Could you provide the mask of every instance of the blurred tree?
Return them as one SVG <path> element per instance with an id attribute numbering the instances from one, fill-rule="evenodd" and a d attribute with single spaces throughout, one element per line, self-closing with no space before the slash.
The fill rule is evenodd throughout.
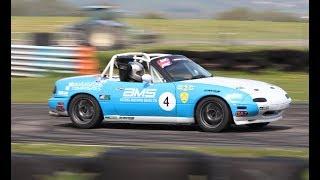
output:
<path id="1" fill-rule="evenodd" d="M 238 7 L 218 14 L 217 19 L 226 20 L 242 20 L 255 21 L 259 20 L 268 21 L 290 22 L 294 21 L 306 21 L 291 13 L 281 12 L 280 12 L 273 10 L 268 10 L 260 12 L 248 9 L 249 8 L 242 7 Z"/>
<path id="2" fill-rule="evenodd" d="M 236 8 L 223 12 L 219 13 L 217 17 L 217 19 L 228 20 L 253 20 L 253 18 L 255 14 L 252 10 L 251 12 L 248 8 L 238 7 L 240 8 Z"/>
<path id="3" fill-rule="evenodd" d="M 67 16 L 65 15 L 73 16 L 77 16 L 81 14 L 78 12 L 76 7 L 74 7 L 67 3 L 60 0 L 12 0 L 11 3 L 11 15 L 14 16 Z"/>
<path id="4" fill-rule="evenodd" d="M 143 16 L 143 18 L 150 19 L 167 19 L 165 16 L 160 13 L 154 12 L 149 12 L 142 14 Z"/>

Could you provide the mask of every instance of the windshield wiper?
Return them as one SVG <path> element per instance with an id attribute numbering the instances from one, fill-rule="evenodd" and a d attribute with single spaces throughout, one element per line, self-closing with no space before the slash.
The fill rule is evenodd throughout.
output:
<path id="1" fill-rule="evenodd" d="M 191 80 L 192 79 L 196 79 L 208 77 L 204 75 L 195 75 L 197 76 L 192 76 Z"/>

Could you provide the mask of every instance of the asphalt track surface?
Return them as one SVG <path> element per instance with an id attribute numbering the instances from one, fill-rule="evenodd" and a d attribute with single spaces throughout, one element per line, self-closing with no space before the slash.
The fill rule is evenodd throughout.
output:
<path id="1" fill-rule="evenodd" d="M 282 120 L 270 123 L 268 126 L 260 130 L 252 130 L 245 126 L 241 126 L 233 127 L 221 133 L 216 133 L 200 132 L 197 126 L 177 125 L 148 125 L 126 124 L 115 124 L 103 123 L 100 128 L 92 129 L 78 129 L 72 126 L 69 117 L 56 117 L 48 115 L 48 108 L 46 104 L 11 104 L 11 138 L 12 142 L 48 142 L 82 144 L 100 144 L 114 146 L 127 146 L 160 144 L 197 146 L 201 145 L 224 146 L 238 146 L 249 147 L 253 146 L 264 147 L 270 147 L 291 148 L 295 147 L 304 148 L 309 148 L 309 104 L 292 104 L 290 108 L 286 111 Z"/>

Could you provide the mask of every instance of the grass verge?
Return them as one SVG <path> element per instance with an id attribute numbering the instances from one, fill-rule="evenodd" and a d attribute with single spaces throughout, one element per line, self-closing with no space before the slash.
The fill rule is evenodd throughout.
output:
<path id="1" fill-rule="evenodd" d="M 63 156 L 67 156 L 88 157 L 93 157 L 98 155 L 99 153 L 104 152 L 108 149 L 107 148 L 102 146 L 95 146 L 77 145 L 67 144 L 47 143 L 11 143 L 12 151 L 14 153 L 18 153 L 37 154 L 52 155 Z"/>
<path id="2" fill-rule="evenodd" d="M 91 180 L 95 179 L 96 174 L 94 173 L 77 173 L 71 172 L 59 171 L 57 172 L 56 172 L 52 175 L 41 175 L 35 176 L 39 179 L 44 180 Z"/>
<path id="3" fill-rule="evenodd" d="M 237 157 L 287 157 L 302 158 L 304 159 L 309 158 L 309 152 L 308 148 L 296 148 L 292 149 L 276 148 L 267 148 L 245 147 L 216 146 L 180 146 L 158 145 L 146 145 L 142 146 L 135 146 L 133 147 L 129 146 L 124 148 L 149 150 L 162 149 L 180 150 L 184 150 L 193 152 L 204 153 L 210 155 L 220 156 Z M 50 143 L 12 143 L 12 152 L 17 153 L 42 154 L 51 155 L 72 156 L 89 157 L 96 156 L 100 153 L 107 151 L 111 147 L 99 145 L 96 146 L 94 145 L 87 146 L 89 145 L 64 144 Z"/>
<path id="4" fill-rule="evenodd" d="M 195 152 L 218 156 L 235 157 L 248 157 L 252 158 L 259 157 L 285 157 L 304 158 L 309 158 L 308 149 L 292 149 L 270 148 L 260 148 L 238 147 L 225 147 L 205 146 L 201 147 L 197 146 L 191 147 L 193 146 L 179 146 L 177 147 L 172 148 L 174 149 L 181 150 L 185 150 Z M 166 148 L 170 149 L 170 146 Z"/>
<path id="5" fill-rule="evenodd" d="M 249 79 L 257 80 L 267 82 L 278 86 L 285 90 L 292 98 L 294 102 L 308 101 L 309 99 L 309 76 L 307 73 L 297 72 L 284 72 L 269 70 L 265 70 L 267 71 L 262 71 L 259 73 L 252 73 L 236 71 L 213 71 L 214 75 L 220 76 L 231 77 Z"/>
<path id="6" fill-rule="evenodd" d="M 121 21 L 133 27 L 153 31 L 162 35 L 165 40 L 199 40 L 208 41 L 232 39 L 245 39 L 252 40 L 256 39 L 263 40 L 275 40 L 298 39 L 308 39 L 309 36 L 308 31 L 308 23 L 294 22 L 278 22 L 256 21 L 239 21 L 221 20 L 199 19 L 152 19 L 130 18 L 121 19 Z M 85 20 L 87 18 L 81 17 L 47 17 L 17 16 L 11 16 L 11 26 L 12 32 L 55 32 L 65 26 Z M 17 34 L 12 37 L 17 38 L 18 34 Z"/>
<path id="7" fill-rule="evenodd" d="M 309 158 L 308 148 L 291 149 L 269 148 L 230 147 L 201 146 L 181 146 L 159 145 L 146 145 L 148 146 L 143 146 L 127 147 L 125 148 L 134 149 L 151 150 L 162 149 L 183 150 L 198 153 L 203 153 L 209 155 L 229 157 L 245 157 L 249 158 L 266 157 L 289 157 L 307 159 Z M 41 154 L 49 155 L 70 156 L 91 157 L 96 156 L 103 152 L 107 151 L 111 147 L 105 146 L 99 146 L 101 145 L 94 146 L 70 144 L 44 143 L 11 143 L 13 153 Z M 58 180 L 62 179 L 77 180 L 93 179 L 98 174 L 92 173 L 78 173 L 62 171 L 58 171 L 51 175 L 37 175 L 37 178 L 41 179 L 50 180 Z M 301 177 L 302 180 L 306 180 L 309 179 L 309 173 L 308 168 L 302 172 Z"/>

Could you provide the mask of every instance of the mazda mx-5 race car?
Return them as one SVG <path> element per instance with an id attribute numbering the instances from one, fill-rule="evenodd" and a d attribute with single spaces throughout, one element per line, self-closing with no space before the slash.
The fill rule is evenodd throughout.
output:
<path id="1" fill-rule="evenodd" d="M 282 114 L 290 105 L 291 99 L 285 91 L 279 87 L 268 83 L 252 80 L 221 77 L 215 76 L 185 56 L 168 54 L 151 54 L 136 52 L 138 53 L 127 53 L 114 55 L 104 70 L 101 74 L 72 77 L 66 78 L 56 81 L 53 94 L 49 101 L 50 114 L 70 116 L 72 123 L 78 128 L 93 128 L 98 126 L 102 121 L 122 123 L 153 123 L 176 124 L 197 124 L 203 131 L 218 132 L 226 128 L 231 124 L 240 125 L 245 125 L 256 128 L 265 126 L 270 122 L 282 119 Z"/>

